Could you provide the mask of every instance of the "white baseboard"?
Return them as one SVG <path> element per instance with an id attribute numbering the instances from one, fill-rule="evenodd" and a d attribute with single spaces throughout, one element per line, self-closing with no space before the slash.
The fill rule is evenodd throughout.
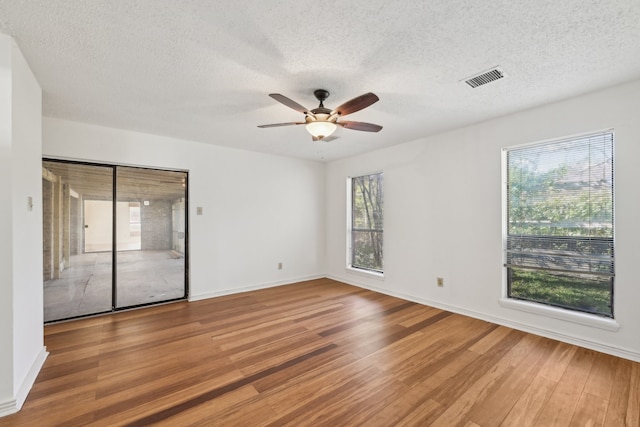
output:
<path id="1" fill-rule="evenodd" d="M 33 363 L 19 389 L 15 397 L 14 398 L 0 403 L 0 417 L 6 416 L 18 412 L 22 407 L 35 381 L 37 376 L 41 369 L 49 353 L 46 351 L 46 347 L 43 346 Z"/>
<path id="2" fill-rule="evenodd" d="M 11 399 L 9 400 L 0 402 L 0 417 L 2 417 L 10 415 L 17 412 L 19 409 L 17 405 L 17 403 L 15 399 Z"/>
<path id="3" fill-rule="evenodd" d="M 320 274 L 318 275 L 314 275 L 296 278 L 292 278 L 281 281 L 258 284 L 244 287 L 228 289 L 224 290 L 206 293 L 202 294 L 190 295 L 188 299 L 190 302 L 212 298 L 257 290 L 280 286 L 311 280 L 321 279 L 326 277 L 326 275 Z"/>
<path id="4" fill-rule="evenodd" d="M 597 351 L 619 357 L 637 362 L 640 362 L 640 353 L 623 348 L 615 347 L 552 331 L 494 316 L 480 313 L 459 307 L 420 298 L 372 286 L 356 280 L 340 277 L 328 275 L 328 278 L 362 288 L 367 289 L 406 300 L 433 307 L 500 325 L 552 339 Z"/>

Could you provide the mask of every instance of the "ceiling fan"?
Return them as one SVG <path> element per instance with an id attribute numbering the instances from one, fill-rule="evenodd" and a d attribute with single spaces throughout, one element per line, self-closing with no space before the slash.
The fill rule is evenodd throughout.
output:
<path id="1" fill-rule="evenodd" d="M 381 130 L 382 126 L 376 124 L 353 121 L 338 121 L 339 118 L 366 108 L 379 100 L 377 96 L 370 92 L 349 100 L 333 110 L 324 107 L 323 103 L 329 96 L 329 91 L 322 89 L 318 89 L 313 92 L 320 103 L 318 108 L 310 110 L 287 97 L 283 95 L 274 93 L 268 95 L 275 100 L 305 115 L 304 121 L 261 125 L 257 127 L 264 128 L 297 125 L 306 125 L 306 129 L 312 136 L 312 141 L 329 140 L 330 135 L 335 131 L 338 126 L 348 129 L 371 132 L 377 132 Z"/>

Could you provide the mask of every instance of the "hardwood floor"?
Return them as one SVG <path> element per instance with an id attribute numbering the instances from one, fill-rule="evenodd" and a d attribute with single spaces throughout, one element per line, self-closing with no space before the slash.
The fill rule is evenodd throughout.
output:
<path id="1" fill-rule="evenodd" d="M 44 339 L 50 355 L 20 413 L 0 419 L 2 426 L 110 426 L 114 425 L 219 426 L 428 426 L 640 426 L 640 364 L 329 280 L 324 279 L 190 303 L 184 302 L 47 326 Z"/>

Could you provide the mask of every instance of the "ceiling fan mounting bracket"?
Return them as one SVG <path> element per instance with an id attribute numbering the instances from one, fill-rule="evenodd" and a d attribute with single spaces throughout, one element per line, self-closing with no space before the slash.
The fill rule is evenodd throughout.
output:
<path id="1" fill-rule="evenodd" d="M 326 100 L 329 96 L 330 95 L 329 91 L 328 91 L 324 89 L 318 89 L 314 91 L 314 96 L 320 101 L 321 105 L 325 99 Z"/>
<path id="2" fill-rule="evenodd" d="M 319 100 L 320 104 L 317 108 L 311 110 L 311 113 L 315 115 L 320 114 L 327 114 L 327 115 L 331 114 L 331 110 L 324 107 L 323 101 L 327 99 L 330 94 L 328 90 L 322 89 L 318 89 L 314 91 L 315 97 Z"/>

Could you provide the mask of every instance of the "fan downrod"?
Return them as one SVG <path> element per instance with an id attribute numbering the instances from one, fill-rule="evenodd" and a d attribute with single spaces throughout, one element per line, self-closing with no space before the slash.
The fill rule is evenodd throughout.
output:
<path id="1" fill-rule="evenodd" d="M 325 100 L 329 97 L 330 94 L 329 91 L 322 89 L 318 89 L 314 91 L 314 95 L 320 102 L 320 107 L 322 108 L 324 107 L 323 102 Z"/>

